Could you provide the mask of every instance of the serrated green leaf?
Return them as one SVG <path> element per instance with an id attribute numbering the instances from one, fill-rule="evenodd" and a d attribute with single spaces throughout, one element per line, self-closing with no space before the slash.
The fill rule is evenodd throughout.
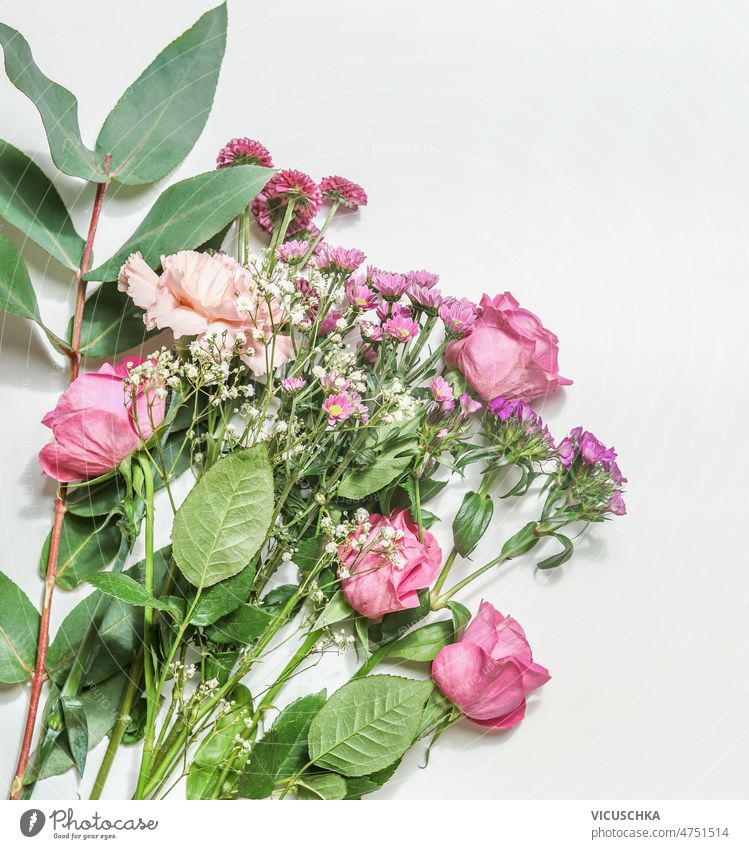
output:
<path id="1" fill-rule="evenodd" d="M 57 585 L 68 590 L 76 587 L 90 575 L 107 567 L 117 554 L 121 542 L 122 534 L 116 523 L 110 520 L 90 519 L 66 513 L 63 521 L 58 558 Z M 40 556 L 39 569 L 41 576 L 46 575 L 51 531 L 45 542 Z"/>
<path id="2" fill-rule="evenodd" d="M 0 140 L 0 216 L 11 224 L 69 269 L 75 270 L 79 267 L 84 247 L 84 241 L 77 233 L 61 198 L 53 184 L 40 168 L 21 151 L 4 141 Z"/>
<path id="3" fill-rule="evenodd" d="M 300 770 L 308 761 L 307 740 L 308 732 L 313 719 L 326 702 L 326 691 L 300 698 L 287 706 L 276 719 L 272 727 L 254 747 L 249 764 L 245 767 L 239 782 L 239 795 L 245 798 L 256 799 L 266 798 L 271 795 L 276 784 L 290 777 Z"/>
<path id="4" fill-rule="evenodd" d="M 351 681 L 334 693 L 312 722 L 308 737 L 310 759 L 318 766 L 336 771 L 346 776 L 362 776 L 383 769 L 401 757 L 411 745 L 418 730 L 423 707 L 433 687 L 429 681 L 416 681 L 395 676 L 375 675 Z"/>
<path id="5" fill-rule="evenodd" d="M 388 656 L 407 660 L 423 662 L 432 661 L 442 648 L 453 641 L 454 633 L 454 625 L 449 621 L 428 624 L 409 633 L 395 642 L 388 651 Z"/>
<path id="6" fill-rule="evenodd" d="M 198 605 L 190 621 L 197 626 L 205 626 L 213 624 L 222 617 L 233 612 L 245 602 L 251 589 L 255 574 L 255 566 L 251 563 L 236 575 L 211 587 L 202 594 L 199 600 Z"/>
<path id="7" fill-rule="evenodd" d="M 125 293 L 121 292 L 114 286 L 103 284 L 86 299 L 81 333 L 80 350 L 82 354 L 96 358 L 104 358 L 113 357 L 125 351 L 139 347 L 160 331 L 147 331 L 143 320 L 144 314 Z M 68 331 L 72 331 L 72 317 Z"/>
<path id="8" fill-rule="evenodd" d="M 392 429 L 379 443 L 369 447 L 378 452 L 373 463 L 362 469 L 354 469 L 344 475 L 336 492 L 338 498 L 360 500 L 388 485 L 408 468 L 418 448 L 418 437 L 413 426 L 412 426 L 393 435 Z"/>
<path id="9" fill-rule="evenodd" d="M 8 576 L 0 571 L 0 681 L 9 684 L 21 683 L 29 678 L 35 666 L 40 615 L 24 593 Z"/>
<path id="10" fill-rule="evenodd" d="M 296 781 L 296 792 L 299 799 L 306 800 L 340 800 L 346 798 L 347 792 L 347 785 L 343 776 L 333 773 L 306 774 Z"/>
<path id="11" fill-rule="evenodd" d="M 82 141 L 78 119 L 78 101 L 70 91 L 46 77 L 35 63 L 28 42 L 19 32 L 4 24 L 0 24 L 0 43 L 4 50 L 5 69 L 12 84 L 33 101 L 41 116 L 47 136 L 53 161 L 62 172 L 94 182 L 108 182 L 104 172 L 103 159 L 85 146 Z"/>
<path id="12" fill-rule="evenodd" d="M 140 225 L 113 257 L 84 276 L 88 280 L 108 282 L 116 280 L 120 269 L 131 253 L 138 251 L 152 268 L 158 268 L 162 256 L 197 247 L 212 237 L 249 205 L 271 176 L 272 170 L 258 166 L 244 165 L 211 171 L 175 183 L 161 194 Z"/>
<path id="13" fill-rule="evenodd" d="M 396 760 L 393 764 L 383 769 L 368 775 L 360 776 L 355 778 L 351 777 L 346 779 L 347 791 L 345 799 L 359 799 L 363 796 L 380 789 L 386 782 L 390 780 L 400 764 L 401 760 Z"/>
<path id="14" fill-rule="evenodd" d="M 271 613 L 259 607 L 249 604 L 241 604 L 235 611 L 220 619 L 206 630 L 205 635 L 212 642 L 218 644 L 235 643 L 243 645 L 248 645 L 260 637 L 264 632 L 273 618 Z"/>
<path id="15" fill-rule="evenodd" d="M 119 509 L 126 494 L 126 488 L 124 480 L 118 475 L 106 481 L 90 486 L 81 486 L 69 490 L 66 502 L 67 511 L 73 515 L 88 518 L 104 516 Z"/>
<path id="16" fill-rule="evenodd" d="M 263 543 L 273 515 L 274 492 L 272 471 L 265 444 L 239 451 L 218 461 L 200 480 L 190 492 L 176 514 L 172 532 L 173 554 L 177 566 L 187 580 L 196 587 L 211 586 L 236 574 L 247 566 Z"/>
<path id="17" fill-rule="evenodd" d="M 225 46 L 227 17 L 225 3 L 203 14 L 194 25 L 166 47 L 127 90 L 104 122 L 96 144 L 97 155 L 111 154 L 111 175 L 113 180 L 130 185 L 139 185 L 153 182 L 163 177 L 189 153 L 204 127 L 212 105 Z"/>

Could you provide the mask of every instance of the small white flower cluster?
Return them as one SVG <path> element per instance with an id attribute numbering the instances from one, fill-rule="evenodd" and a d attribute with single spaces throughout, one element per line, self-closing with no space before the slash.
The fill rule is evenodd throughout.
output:
<path id="1" fill-rule="evenodd" d="M 421 402 L 412 396 L 403 386 L 400 381 L 396 379 L 383 386 L 381 396 L 382 404 L 381 419 L 388 424 L 399 424 L 415 418 Z"/>
<path id="2" fill-rule="evenodd" d="M 196 699 L 209 698 L 215 694 L 219 687 L 220 683 L 218 679 L 213 678 L 201 683 L 198 687 L 196 694 Z"/>
<path id="3" fill-rule="evenodd" d="M 193 341 L 189 346 L 190 359 L 184 366 L 183 373 L 187 382 L 196 388 L 210 389 L 209 401 L 215 406 L 230 400 L 247 399 L 254 395 L 254 390 L 251 385 L 242 382 L 246 374 L 245 366 L 231 366 L 235 358 L 244 352 L 247 344 L 247 338 L 242 332 L 232 336 L 225 331 L 220 334 L 215 332 L 207 334 L 201 339 Z"/>
<path id="4" fill-rule="evenodd" d="M 173 678 L 175 682 L 175 687 L 182 687 L 185 683 L 193 678 L 196 672 L 196 664 L 190 664 L 186 665 L 179 661 L 173 661 L 169 666 L 169 676 Z"/>

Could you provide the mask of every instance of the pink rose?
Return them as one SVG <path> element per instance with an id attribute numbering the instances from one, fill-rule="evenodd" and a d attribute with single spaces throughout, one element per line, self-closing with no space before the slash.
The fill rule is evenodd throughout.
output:
<path id="1" fill-rule="evenodd" d="M 338 552 L 343 565 L 350 575 L 342 580 L 343 594 L 350 605 L 368 619 L 377 620 L 385 614 L 419 606 L 418 591 L 429 586 L 435 578 L 442 559 L 441 550 L 433 535 L 424 529 L 424 543 L 419 540 L 418 529 L 407 510 L 395 510 L 389 517 L 376 514 L 369 515 L 371 529 L 363 541 L 357 542 L 361 534 L 352 534 L 348 543 L 339 547 Z"/>
<path id="2" fill-rule="evenodd" d="M 207 333 L 227 334 L 227 344 L 233 344 L 238 333 L 244 334 L 246 341 L 244 360 L 255 375 L 266 373 L 266 346 L 273 334 L 273 327 L 283 323 L 283 312 L 281 302 L 272 298 L 270 306 L 265 296 L 260 293 L 250 271 L 222 252 L 214 255 L 192 251 L 183 251 L 161 259 L 163 271 L 160 276 L 150 268 L 139 253 L 132 254 L 120 270 L 118 288 L 129 295 L 137 306 L 145 310 L 144 322 L 149 329 L 170 329 L 176 338 L 187 336 L 204 337 Z M 274 368 L 291 358 L 292 348 L 290 336 L 275 334 Z"/>
<path id="3" fill-rule="evenodd" d="M 554 391 L 560 386 L 573 383 L 558 374 L 558 338 L 543 326 L 540 320 L 531 312 L 522 308 L 512 295 L 507 292 L 492 299 L 483 294 L 480 306 L 481 311 L 472 333 L 449 344 L 445 354 L 445 364 L 462 372 L 476 393 L 487 402 L 499 396 L 512 400 L 527 401 Z"/>
<path id="4" fill-rule="evenodd" d="M 466 629 L 460 641 L 444 647 L 438 654 L 432 664 L 432 676 L 439 689 L 449 699 L 470 719 L 487 727 L 505 729 L 517 724 L 524 718 L 527 695 L 547 682 L 551 676 L 545 668 L 533 662 L 531 649 L 521 626 L 512 618 L 503 616 L 490 603 L 482 602 L 478 613 Z"/>
<path id="5" fill-rule="evenodd" d="M 42 448 L 38 457 L 44 473 L 62 483 L 95 477 L 112 471 L 123 460 L 139 448 L 143 440 L 147 440 L 164 419 L 166 401 L 151 389 L 148 393 L 143 387 L 137 392 L 135 416 L 132 399 L 123 382 L 128 373 L 127 362 L 136 366 L 143 362 L 143 358 L 127 358 L 114 367 L 106 363 L 98 371 L 79 376 L 60 397 L 54 410 L 46 414 L 41 422 L 52 429 L 54 441 Z"/>

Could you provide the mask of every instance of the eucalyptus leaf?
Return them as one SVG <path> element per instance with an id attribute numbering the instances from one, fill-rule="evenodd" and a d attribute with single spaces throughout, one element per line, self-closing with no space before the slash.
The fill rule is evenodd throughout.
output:
<path id="1" fill-rule="evenodd" d="M 30 677 L 35 665 L 40 616 L 26 595 L 8 576 L 0 571 L 0 681 L 9 684 L 21 683 Z"/>
<path id="2" fill-rule="evenodd" d="M 203 129 L 212 105 L 226 42 L 227 12 L 225 2 L 205 14 L 189 29 L 164 49 L 127 90 L 104 122 L 96 144 L 97 156 L 111 155 L 111 175 L 113 180 L 130 185 L 146 184 L 162 178 L 189 153 Z"/>
<path id="3" fill-rule="evenodd" d="M 87 148 L 82 142 L 78 118 L 78 101 L 70 91 L 46 77 L 35 63 L 28 43 L 22 35 L 11 27 L 0 23 L 0 43 L 4 49 L 5 68 L 10 82 L 32 100 L 40 114 L 47 136 L 53 162 L 64 173 L 97 183 L 108 182 L 104 169 L 103 158 Z"/>
<path id="4" fill-rule="evenodd" d="M 430 682 L 385 675 L 375 675 L 351 681 L 335 692 L 311 723 L 308 738 L 310 759 L 318 766 L 336 771 L 346 776 L 362 776 L 382 769 L 399 759 L 411 745 L 419 728 L 421 713 L 433 686 Z"/>
<path id="5" fill-rule="evenodd" d="M 220 460 L 209 469 L 190 492 L 176 514 L 172 531 L 173 553 L 176 565 L 188 581 L 197 587 L 211 586 L 236 574 L 247 566 L 264 542 L 273 514 L 274 492 L 272 471 L 265 445 L 261 444 L 250 449 L 238 451 Z"/>
<path id="6" fill-rule="evenodd" d="M 101 571 L 109 565 L 117 554 L 121 542 L 122 534 L 116 523 L 108 519 L 88 519 L 67 513 L 63 520 L 58 557 L 57 576 L 57 585 L 65 589 L 73 589 L 95 572 Z M 42 576 L 46 575 L 51 531 L 44 544 L 40 558 L 39 569 Z"/>
<path id="7" fill-rule="evenodd" d="M 7 142 L 0 140 L 0 216 L 11 224 L 70 270 L 78 270 L 84 247 L 84 241 L 77 233 L 61 198 L 53 184 L 42 170 L 25 154 Z"/>
<path id="8" fill-rule="evenodd" d="M 256 799 L 266 798 L 271 795 L 276 784 L 292 776 L 302 769 L 308 760 L 307 738 L 311 723 L 326 701 L 326 691 L 300 698 L 288 705 L 276 719 L 272 727 L 254 747 L 250 761 L 244 769 L 239 782 L 239 795 L 245 798 Z"/>
<path id="9" fill-rule="evenodd" d="M 106 358 L 115 356 L 125 351 L 139 347 L 160 331 L 147 331 L 144 322 L 144 312 L 136 306 L 130 297 L 113 286 L 104 284 L 86 299 L 81 330 L 80 350 L 82 354 L 96 358 Z M 72 332 L 72 317 L 68 331 Z"/>
<path id="10" fill-rule="evenodd" d="M 107 282 L 117 280 L 120 268 L 132 252 L 140 252 L 147 264 L 154 268 L 159 266 L 162 255 L 169 255 L 181 250 L 194 249 L 212 237 L 244 210 L 261 190 L 272 174 L 270 169 L 252 165 L 243 165 L 208 172 L 175 183 L 162 193 L 139 226 L 112 258 L 86 274 L 84 279 Z"/>

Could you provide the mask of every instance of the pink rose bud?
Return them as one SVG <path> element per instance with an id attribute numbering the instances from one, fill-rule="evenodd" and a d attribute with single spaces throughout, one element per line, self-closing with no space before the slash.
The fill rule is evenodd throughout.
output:
<path id="1" fill-rule="evenodd" d="M 448 367 L 458 369 L 478 395 L 487 402 L 501 395 L 508 400 L 528 401 L 556 390 L 560 386 L 573 382 L 559 375 L 558 362 L 558 338 L 545 328 L 536 315 L 522 308 L 509 292 L 491 299 L 485 294 L 480 303 L 481 312 L 471 334 L 450 343 L 445 354 L 445 361 Z"/>
<path id="2" fill-rule="evenodd" d="M 46 414 L 41 423 L 51 428 L 55 440 L 40 450 L 39 459 L 43 473 L 61 482 L 68 482 L 100 476 L 113 470 L 127 457 L 136 451 L 161 423 L 165 414 L 165 399 L 160 391 L 140 386 L 135 400 L 136 408 L 133 412 L 133 399 L 123 380 L 128 374 L 127 364 L 140 365 L 143 358 L 127 358 L 114 367 L 106 363 L 98 371 L 79 376 L 60 397 L 54 410 Z"/>
<path id="3" fill-rule="evenodd" d="M 518 724 L 524 718 L 527 695 L 550 680 L 549 671 L 533 661 L 531 649 L 521 626 L 512 618 L 503 616 L 489 603 L 483 601 L 477 614 L 468 626 L 460 640 L 443 648 L 432 663 L 432 676 L 440 691 L 474 722 L 491 728 L 506 729 Z"/>
<path id="4" fill-rule="evenodd" d="M 427 530 L 423 531 L 424 543 L 419 540 L 418 529 L 407 510 L 401 509 L 395 511 L 388 517 L 377 514 L 370 515 L 371 530 L 367 534 L 354 532 L 347 543 L 339 547 L 338 551 L 343 567 L 350 575 L 342 580 L 343 595 L 353 608 L 368 619 L 376 620 L 388 613 L 418 607 L 418 591 L 431 585 L 439 569 L 442 557 L 441 550 L 433 535 Z"/>

